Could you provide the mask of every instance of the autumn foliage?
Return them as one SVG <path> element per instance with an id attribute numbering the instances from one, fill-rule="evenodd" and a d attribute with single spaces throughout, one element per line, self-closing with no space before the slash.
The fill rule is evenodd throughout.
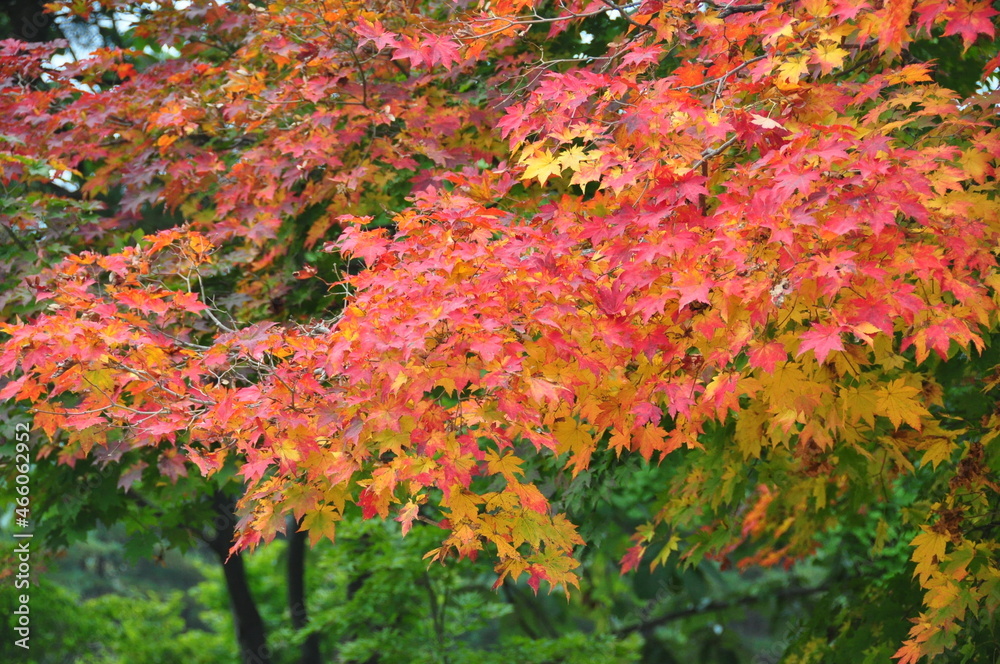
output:
<path id="1" fill-rule="evenodd" d="M 988 356 L 998 325 L 1000 216 L 995 175 L 1000 145 L 997 92 L 962 95 L 936 82 L 935 65 L 908 56 L 918 39 L 961 39 L 960 51 L 995 38 L 998 13 L 987 0 L 799 0 L 720 3 L 683 1 L 451 4 L 382 2 L 195 3 L 154 13 L 136 29 L 151 43 L 174 44 L 181 55 L 152 62 L 139 49 L 107 51 L 57 70 L 43 69 L 47 48 L 0 43 L 1 176 L 5 183 L 41 183 L 60 171 L 79 183 L 75 198 L 53 190 L 25 195 L 7 224 L 19 232 L 46 232 L 47 215 L 71 205 L 75 238 L 91 240 L 21 284 L 42 310 L 4 325 L 0 370 L 12 378 L 0 395 L 29 401 L 50 453 L 69 465 L 108 444 L 156 449 L 174 473 L 177 453 L 207 475 L 234 461 L 247 485 L 237 547 L 252 547 L 284 530 L 286 513 L 301 517 L 313 540 L 329 537 L 351 503 L 369 517 L 438 523 L 443 541 L 427 557 L 490 556 L 499 575 L 572 588 L 581 538 L 529 467 L 539 457 L 553 457 L 572 479 L 603 449 L 681 469 L 655 501 L 657 517 L 637 533 L 622 568 L 679 556 L 694 565 L 708 556 L 738 566 L 792 564 L 814 552 L 818 535 L 893 502 L 893 488 L 921 478 L 926 504 L 909 509 L 904 531 L 926 602 L 896 656 L 904 664 L 954 648 L 963 627 L 991 621 L 1000 600 L 997 527 L 1000 414 L 970 419 L 942 387 L 941 370 Z M 618 27 L 598 52 L 551 58 L 545 47 L 599 19 Z M 311 315 L 298 315 L 287 301 L 310 287 Z M 104 237 L 136 231 L 131 240 L 90 252 Z"/>

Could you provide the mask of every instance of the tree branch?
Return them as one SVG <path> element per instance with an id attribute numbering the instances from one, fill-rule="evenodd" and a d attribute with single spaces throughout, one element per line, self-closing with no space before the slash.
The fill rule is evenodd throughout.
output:
<path id="1" fill-rule="evenodd" d="M 614 633 L 621 636 L 627 635 L 633 632 L 645 630 L 663 625 L 673 621 L 697 615 L 722 611 L 736 607 L 752 605 L 775 597 L 783 599 L 789 599 L 808 596 L 829 590 L 829 585 L 825 584 L 820 586 L 808 588 L 793 588 L 768 594 L 746 596 L 732 601 L 714 601 L 702 606 L 673 611 L 658 617 L 616 629 Z"/>
<path id="2" fill-rule="evenodd" d="M 712 3 L 713 7 L 721 9 L 717 18 L 723 19 L 734 14 L 753 13 L 763 11 L 767 6 L 763 3 L 747 5 L 728 5 L 722 6 Z"/>

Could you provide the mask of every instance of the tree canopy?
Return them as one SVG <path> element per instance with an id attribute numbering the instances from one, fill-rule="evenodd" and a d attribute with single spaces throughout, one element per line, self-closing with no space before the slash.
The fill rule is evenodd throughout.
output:
<path id="1" fill-rule="evenodd" d="M 741 568 L 797 564 L 837 537 L 859 537 L 875 572 L 864 592 L 874 605 L 893 606 L 897 579 L 923 593 L 923 606 L 888 652 L 904 664 L 989 643 L 1000 598 L 997 357 L 1000 220 L 995 174 L 999 147 L 995 3 L 984 0 L 796 0 L 720 3 L 679 0 L 451 3 L 432 1 L 222 3 L 166 1 L 135 25 L 126 43 L 58 67 L 46 64 L 60 45 L 0 41 L 0 160 L 7 261 L 0 371 L 10 377 L 0 396 L 26 401 L 46 439 L 37 452 L 70 467 L 88 460 L 115 467 L 120 489 L 235 469 L 245 484 L 235 549 L 253 547 L 285 532 L 290 514 L 314 542 L 329 537 L 354 504 L 364 517 L 436 524 L 442 533 L 428 560 L 485 556 L 495 561 L 496 584 L 525 575 L 531 587 L 575 587 L 590 481 L 637 456 L 664 469 L 647 498 L 653 517 L 636 531 L 621 568 L 714 560 Z M 856 615 L 845 612 L 832 636 L 805 638 L 797 661 L 822 661 L 835 639 L 847 640 Z M 91 5 L 55 3 L 62 13 L 87 18 Z M 130 5 L 102 4 L 109 15 Z"/>

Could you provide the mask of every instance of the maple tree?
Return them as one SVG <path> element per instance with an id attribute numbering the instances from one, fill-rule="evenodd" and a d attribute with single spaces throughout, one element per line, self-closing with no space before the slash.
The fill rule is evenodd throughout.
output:
<path id="1" fill-rule="evenodd" d="M 668 0 L 544 3 L 510 0 L 478 5 L 384 2 L 165 5 L 134 28 L 140 42 L 177 46 L 179 57 L 156 58 L 139 48 L 106 49 L 59 69 L 42 68 L 56 46 L 1 43 L 3 181 L 24 191 L 9 202 L 11 232 L 45 234 L 54 210 L 95 237 L 118 237 L 102 251 L 75 251 L 21 285 L 45 311 L 6 324 L 0 371 L 13 376 L 0 395 L 32 403 L 35 424 L 53 441 L 41 450 L 70 465 L 109 443 L 187 460 L 186 472 L 216 473 L 235 457 L 246 485 L 236 549 L 252 547 L 284 531 L 290 513 L 314 542 L 333 533 L 352 503 L 368 518 L 436 522 L 444 534 L 427 558 L 493 556 L 499 584 L 526 575 L 532 588 L 577 585 L 579 532 L 537 480 L 537 459 L 555 458 L 570 482 L 606 450 L 665 465 L 672 470 L 650 523 L 638 530 L 621 567 L 709 558 L 740 566 L 792 564 L 813 554 L 824 534 L 860 519 L 874 523 L 878 551 L 890 536 L 905 537 L 925 606 L 894 656 L 907 664 L 954 649 L 960 632 L 986 626 L 1000 601 L 998 522 L 996 375 L 998 210 L 994 156 L 1000 153 L 996 91 L 954 92 L 934 67 L 911 56 L 923 42 L 981 52 L 981 80 L 996 71 L 996 9 L 986 0 L 802 0 L 723 4 Z M 593 25 L 612 26 L 583 53 L 564 52 L 561 39 Z M 983 381 L 985 409 L 962 402 L 971 381 Z M 65 173 L 78 192 L 52 191 L 51 172 Z"/>

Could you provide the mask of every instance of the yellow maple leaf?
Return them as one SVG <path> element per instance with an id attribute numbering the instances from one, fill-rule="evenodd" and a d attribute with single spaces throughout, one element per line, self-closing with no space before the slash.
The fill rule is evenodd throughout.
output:
<path id="1" fill-rule="evenodd" d="M 482 498 L 469 492 L 458 490 L 453 490 L 450 496 L 441 503 L 449 510 L 451 520 L 456 522 L 465 519 L 478 520 L 479 512 L 477 505 L 478 502 L 482 502 Z"/>
<path id="2" fill-rule="evenodd" d="M 332 506 L 327 505 L 306 514 L 302 522 L 300 530 L 308 531 L 310 542 L 314 547 L 324 536 L 334 542 L 336 522 L 339 520 L 339 515 Z"/>
<path id="3" fill-rule="evenodd" d="M 816 17 L 823 17 L 829 15 L 831 8 L 830 3 L 826 0 L 802 0 L 802 5 L 809 14 Z"/>
<path id="4" fill-rule="evenodd" d="M 878 392 L 871 386 L 864 383 L 855 387 L 849 387 L 841 389 L 838 397 L 846 412 L 844 417 L 853 425 L 857 425 L 860 421 L 864 421 L 870 426 L 874 426 L 878 409 Z"/>
<path id="5" fill-rule="evenodd" d="M 543 186 L 550 176 L 556 176 L 560 175 L 563 168 L 558 157 L 548 150 L 538 153 L 534 153 L 530 156 L 521 157 L 520 162 L 526 165 L 525 171 L 520 179 L 527 180 L 536 178 Z"/>
<path id="6" fill-rule="evenodd" d="M 913 575 L 918 577 L 920 585 L 925 587 L 931 575 L 944 559 L 948 537 L 944 534 L 934 532 L 926 525 L 921 527 L 923 532 L 917 535 L 910 543 L 915 549 L 910 559 L 917 565 Z"/>
<path id="7" fill-rule="evenodd" d="M 808 67 L 809 59 L 807 55 L 802 55 L 790 58 L 778 67 L 778 82 L 788 85 L 792 85 L 797 84 L 800 79 L 808 73 Z"/>
<path id="8" fill-rule="evenodd" d="M 505 491 L 499 492 L 490 492 L 483 495 L 485 501 L 485 509 L 490 512 L 497 511 L 501 512 L 513 510 L 520 504 L 515 494 Z"/>
<path id="9" fill-rule="evenodd" d="M 301 460 L 301 455 L 296 442 L 287 438 L 283 438 L 275 441 L 272 445 L 272 449 L 275 455 L 281 460 L 285 462 L 297 462 Z"/>
<path id="10" fill-rule="evenodd" d="M 887 416 L 897 430 L 903 422 L 917 430 L 921 430 L 921 417 L 930 414 L 915 397 L 921 392 L 917 388 L 907 385 L 904 379 L 897 379 L 878 390 L 877 414 Z"/>
<path id="11" fill-rule="evenodd" d="M 924 601 L 925 605 L 929 608 L 939 610 L 954 606 L 962 606 L 955 601 L 958 600 L 960 592 L 959 586 L 949 579 L 937 577 L 931 582 L 933 584 L 925 596 Z"/>
<path id="12" fill-rule="evenodd" d="M 932 464 L 935 469 L 943 461 L 949 460 L 956 446 L 953 440 L 943 437 L 935 437 L 926 448 L 921 461 L 922 466 Z"/>
<path id="13" fill-rule="evenodd" d="M 759 458 L 764 440 L 764 425 L 768 423 L 771 416 L 761 408 L 751 408 L 741 411 L 737 416 L 735 431 L 735 440 L 740 451 L 746 459 Z"/>
<path id="14" fill-rule="evenodd" d="M 831 72 L 834 68 L 842 67 L 844 62 L 844 58 L 849 55 L 848 51 L 844 50 L 834 43 L 825 42 L 818 45 L 813 51 L 813 62 L 819 65 L 822 73 L 827 74 Z"/>
<path id="15" fill-rule="evenodd" d="M 979 183 L 983 183 L 990 172 L 990 163 L 994 158 L 994 156 L 986 152 L 971 148 L 964 151 L 959 162 L 965 172 L 971 177 Z"/>
<path id="16" fill-rule="evenodd" d="M 553 433 L 559 444 L 556 450 L 558 454 L 562 454 L 568 451 L 575 455 L 593 447 L 593 437 L 583 425 L 574 418 L 570 418 L 559 422 L 555 425 Z"/>
<path id="17" fill-rule="evenodd" d="M 670 553 L 679 550 L 680 538 L 677 534 L 672 534 L 665 546 L 661 550 L 651 564 L 651 570 L 655 570 L 657 566 L 665 564 L 669 557 Z"/>
<path id="18" fill-rule="evenodd" d="M 487 463 L 488 471 L 492 474 L 501 474 L 509 481 L 516 481 L 514 473 L 521 473 L 520 466 L 524 461 L 513 454 L 507 454 L 501 457 L 496 451 L 488 450 L 485 456 Z"/>
<path id="19" fill-rule="evenodd" d="M 575 172 L 580 170 L 583 163 L 591 161 L 595 157 L 596 150 L 586 151 L 580 146 L 574 146 L 558 155 L 558 160 L 563 168 L 568 168 Z"/>
<path id="20" fill-rule="evenodd" d="M 98 369 L 84 372 L 85 381 L 98 390 L 105 393 L 112 391 L 115 385 L 115 381 L 111 371 L 107 369 Z"/>

